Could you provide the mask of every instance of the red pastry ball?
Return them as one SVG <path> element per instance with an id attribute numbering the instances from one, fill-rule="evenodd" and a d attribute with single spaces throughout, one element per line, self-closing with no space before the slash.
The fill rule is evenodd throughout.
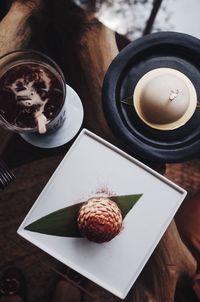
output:
<path id="1" fill-rule="evenodd" d="M 122 216 L 121 212 L 119 208 L 115 202 L 106 197 L 95 197 L 88 200 L 81 208 L 79 212 L 78 220 L 78 224 L 81 234 L 89 240 L 94 242 L 101 243 L 109 241 L 119 234 L 122 227 Z"/>

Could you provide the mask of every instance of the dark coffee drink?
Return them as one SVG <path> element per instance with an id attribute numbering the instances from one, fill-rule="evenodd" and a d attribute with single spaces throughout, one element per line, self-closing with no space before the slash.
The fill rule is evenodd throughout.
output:
<path id="1" fill-rule="evenodd" d="M 60 111 L 64 101 L 64 95 L 63 84 L 59 77 L 59 75 L 50 67 L 48 65 L 35 62 L 22 62 L 14 65 L 7 69 L 7 71 L 0 77 L 0 113 L 4 120 L 17 127 L 24 128 L 38 128 L 38 132 L 42 133 L 46 132 L 46 125 L 57 116 Z"/>

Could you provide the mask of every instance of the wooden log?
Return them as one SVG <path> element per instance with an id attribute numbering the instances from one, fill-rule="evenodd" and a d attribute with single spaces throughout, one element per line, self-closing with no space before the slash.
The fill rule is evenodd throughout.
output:
<path id="1" fill-rule="evenodd" d="M 57 40 L 59 46 L 56 50 L 52 47 L 49 53 L 54 55 L 54 59 L 59 63 L 65 74 L 67 83 L 73 87 L 78 93 L 82 101 L 84 109 L 84 126 L 93 132 L 107 140 L 130 154 L 130 149 L 111 129 L 105 117 L 102 106 L 102 87 L 105 74 L 109 65 L 118 53 L 115 33 L 106 27 L 96 19 L 92 13 L 83 11 L 75 6 L 69 5 L 65 0 L 60 0 L 59 3 L 51 7 L 50 18 L 52 23 L 50 27 Z M 158 163 L 148 161 L 148 165 L 160 172 L 164 172 L 165 165 Z M 135 155 L 133 149 L 131 155 Z"/>
<path id="2" fill-rule="evenodd" d="M 28 46 L 33 33 L 32 25 L 32 21 L 35 16 L 39 16 L 39 12 L 41 12 L 43 5 L 43 0 L 30 0 L 26 1 L 14 0 L 10 8 L 8 13 L 6 15 L 2 20 L 0 24 L 0 56 L 12 51 L 25 48 Z"/>
<path id="3" fill-rule="evenodd" d="M 119 141 L 110 130 L 103 112 L 101 98 L 101 92 L 103 80 L 103 76 L 109 65 L 118 52 L 116 44 L 115 36 L 112 31 L 101 24 L 98 20 L 94 18 L 93 14 L 88 14 L 73 5 L 69 5 L 69 2 L 61 0 L 51 7 L 51 11 L 49 17 L 52 23 L 51 28 L 59 46 L 55 55 L 55 48 L 54 51 L 54 58 L 61 66 L 64 72 L 68 84 L 72 86 L 78 93 L 81 98 L 84 108 L 84 117 L 85 126 L 92 131 L 108 140 L 119 144 Z M 53 54 L 53 46 L 50 51 Z"/>

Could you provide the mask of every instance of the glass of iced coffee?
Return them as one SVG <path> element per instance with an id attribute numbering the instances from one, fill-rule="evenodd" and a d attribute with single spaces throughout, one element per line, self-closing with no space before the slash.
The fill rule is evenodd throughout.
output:
<path id="1" fill-rule="evenodd" d="M 66 87 L 64 75 L 61 70 L 55 62 L 47 56 L 37 51 L 29 50 L 19 50 L 7 54 L 0 58 L 0 125 L 6 129 L 16 132 L 22 133 L 31 132 L 42 134 L 58 129 L 62 124 L 64 122 L 66 113 L 64 104 L 66 96 Z"/>

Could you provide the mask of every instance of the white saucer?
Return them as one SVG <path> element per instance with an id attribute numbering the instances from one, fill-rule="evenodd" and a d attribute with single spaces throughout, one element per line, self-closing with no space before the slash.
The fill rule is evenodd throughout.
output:
<path id="1" fill-rule="evenodd" d="M 27 142 L 35 146 L 42 148 L 53 148 L 61 146 L 70 141 L 78 132 L 82 124 L 84 113 L 82 104 L 80 99 L 76 92 L 69 86 L 67 84 L 67 93 L 65 105 L 66 107 L 67 117 L 62 125 L 59 129 L 54 132 L 49 133 L 45 134 L 31 133 L 20 133 L 20 136 Z"/>

